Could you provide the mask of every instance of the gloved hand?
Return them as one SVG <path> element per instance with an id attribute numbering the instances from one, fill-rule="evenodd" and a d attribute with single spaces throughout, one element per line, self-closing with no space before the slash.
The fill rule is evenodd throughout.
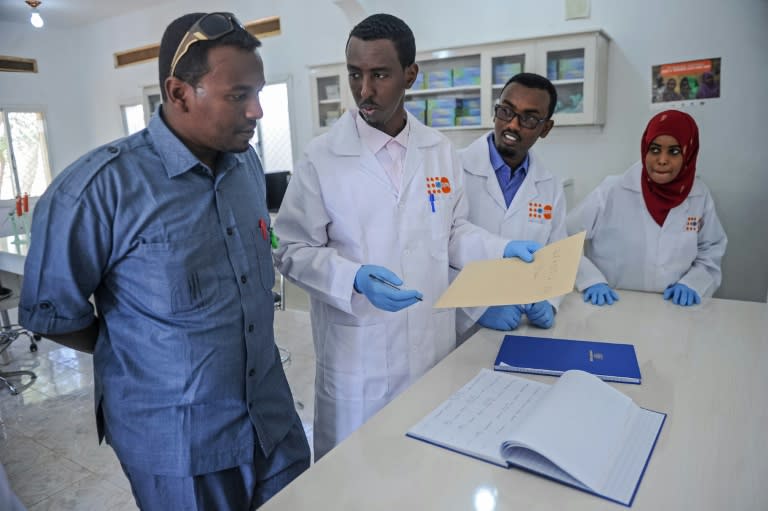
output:
<path id="1" fill-rule="evenodd" d="M 535 241 L 530 240 L 520 241 L 514 240 L 508 242 L 504 250 L 503 257 L 506 258 L 517 257 L 526 262 L 532 262 L 534 257 L 531 255 L 541 248 L 541 244 Z"/>
<path id="2" fill-rule="evenodd" d="M 664 292 L 663 297 L 666 300 L 670 300 L 674 303 L 681 306 L 689 306 L 701 303 L 701 299 L 696 291 L 681 283 L 676 283 L 668 286 Z"/>
<path id="3" fill-rule="evenodd" d="M 605 304 L 612 305 L 614 302 L 619 300 L 618 294 L 605 283 L 599 283 L 591 286 L 584 290 L 583 295 L 585 303 L 591 301 L 593 305 L 603 306 Z"/>
<path id="4" fill-rule="evenodd" d="M 554 308 L 547 300 L 542 301 L 531 304 L 525 306 L 524 309 L 528 317 L 529 322 L 533 325 L 540 328 L 547 329 L 552 327 L 554 323 Z"/>
<path id="5" fill-rule="evenodd" d="M 422 298 L 422 294 L 415 290 L 402 290 L 395 287 L 404 284 L 398 276 L 388 269 L 377 265 L 363 265 L 356 274 L 354 282 L 355 290 L 365 295 L 374 306 L 383 310 L 393 312 L 398 311 L 416 303 Z M 389 282 L 392 286 L 386 284 L 371 277 L 372 275 L 379 279 Z"/>
<path id="6" fill-rule="evenodd" d="M 478 323 L 484 327 L 503 331 L 514 330 L 518 325 L 523 312 L 523 307 L 519 305 L 506 305 L 502 306 L 490 306 L 483 315 L 479 318 Z"/>

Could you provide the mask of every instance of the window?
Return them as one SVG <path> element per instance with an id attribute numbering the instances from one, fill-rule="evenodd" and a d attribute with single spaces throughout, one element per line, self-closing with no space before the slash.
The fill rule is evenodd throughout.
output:
<path id="1" fill-rule="evenodd" d="M 0 200 L 12 199 L 25 193 L 35 197 L 42 195 L 51 180 L 51 176 L 43 112 L 37 111 L 29 111 L 0 109 Z"/>
<path id="2" fill-rule="evenodd" d="M 260 93 L 260 102 L 263 109 L 264 116 L 259 122 L 257 130 L 251 142 L 261 159 L 266 173 L 289 170 L 293 170 L 292 138 L 290 121 L 289 100 L 289 83 L 287 80 L 266 85 Z"/>
<path id="3" fill-rule="evenodd" d="M 133 105 L 125 105 L 121 106 L 124 130 L 126 135 L 130 135 L 137 132 L 146 127 L 144 113 L 144 108 L 142 104 L 135 104 Z"/>

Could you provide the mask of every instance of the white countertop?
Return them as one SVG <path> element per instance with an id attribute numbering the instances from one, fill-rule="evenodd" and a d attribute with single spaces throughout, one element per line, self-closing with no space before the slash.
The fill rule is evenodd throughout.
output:
<path id="1" fill-rule="evenodd" d="M 644 407 L 669 414 L 632 506 L 636 510 L 681 510 L 768 509 L 768 451 L 765 447 L 768 428 L 768 396 L 765 373 L 768 366 L 768 304 L 714 299 L 698 307 L 684 308 L 666 302 L 657 294 L 620 291 L 621 300 L 613 306 L 600 308 L 583 303 L 579 293 L 566 296 L 552 330 L 521 327 L 518 334 L 634 344 L 642 371 L 643 385 L 611 384 Z M 261 509 L 410 510 L 524 509 L 619 510 L 620 505 L 517 469 L 505 469 L 406 437 L 406 431 L 485 367 L 491 368 L 503 334 L 484 329 L 461 346 L 341 444 L 270 501 Z M 495 497 L 495 507 L 476 506 L 477 495 Z M 551 384 L 553 377 L 521 375 Z"/>

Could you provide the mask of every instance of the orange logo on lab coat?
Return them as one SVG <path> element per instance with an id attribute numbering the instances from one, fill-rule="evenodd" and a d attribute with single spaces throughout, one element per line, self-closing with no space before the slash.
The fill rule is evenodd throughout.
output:
<path id="1" fill-rule="evenodd" d="M 547 220 L 551 220 L 552 216 L 552 211 L 553 209 L 551 204 L 547 204 L 535 202 L 529 202 L 529 220 L 540 221 Z"/>
<path id="2" fill-rule="evenodd" d="M 703 226 L 703 217 L 695 217 L 689 216 L 685 227 L 685 231 L 700 232 Z"/>
<path id="3" fill-rule="evenodd" d="M 426 177 L 426 190 L 427 194 L 449 194 L 451 191 L 450 180 L 446 177 L 434 176 L 436 177 Z"/>

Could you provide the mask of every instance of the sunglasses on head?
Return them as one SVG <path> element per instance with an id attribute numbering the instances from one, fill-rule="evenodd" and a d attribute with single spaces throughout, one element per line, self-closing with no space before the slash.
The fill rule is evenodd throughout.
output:
<path id="1" fill-rule="evenodd" d="M 236 19 L 232 13 L 222 12 L 215 12 L 204 15 L 194 24 L 187 31 L 178 46 L 171 62 L 170 76 L 175 76 L 175 70 L 178 63 L 187 52 L 192 45 L 201 41 L 211 41 L 216 40 L 232 32 L 238 27 L 242 28 L 242 24 Z"/>

